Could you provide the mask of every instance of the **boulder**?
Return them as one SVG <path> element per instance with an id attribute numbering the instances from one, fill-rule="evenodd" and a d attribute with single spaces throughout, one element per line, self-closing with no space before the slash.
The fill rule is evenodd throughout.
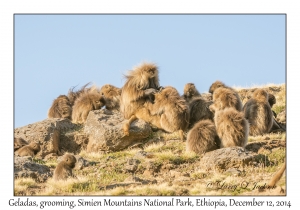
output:
<path id="1" fill-rule="evenodd" d="M 70 120 L 66 119 L 54 118 L 50 118 L 42 121 L 31 124 L 21 127 L 14 129 L 14 137 L 20 137 L 29 142 L 34 141 L 39 142 L 41 146 L 41 150 L 36 156 L 39 158 L 43 158 L 47 155 L 51 153 L 55 153 L 61 156 L 61 150 L 71 152 L 69 153 L 74 153 L 79 151 L 84 141 L 87 145 L 87 137 L 83 137 L 79 135 L 79 137 L 76 136 L 78 132 L 76 130 L 80 129 L 80 125 L 73 124 Z"/>
<path id="2" fill-rule="evenodd" d="M 30 157 L 29 156 L 21 157 L 16 156 L 15 158 L 14 165 L 14 177 L 17 178 L 22 178 L 20 177 L 26 178 L 30 177 L 31 178 L 38 182 L 44 182 L 50 177 L 52 177 L 52 173 L 48 167 L 44 165 L 39 164 L 35 162 L 32 161 L 34 160 Z"/>
<path id="3" fill-rule="evenodd" d="M 250 164 L 255 161 L 255 159 L 258 155 L 258 154 L 248 151 L 241 147 L 226 147 L 228 148 L 223 148 L 208 152 L 203 155 L 200 161 L 199 166 L 201 169 L 208 170 L 216 170 L 222 172 L 223 172 L 229 169 L 234 168 L 238 169 Z"/>
<path id="4" fill-rule="evenodd" d="M 137 120 L 132 123 L 130 129 L 130 136 L 125 136 L 123 132 L 123 125 L 126 120 L 123 117 L 121 113 L 116 111 L 112 112 L 106 109 L 102 109 L 89 112 L 84 129 L 84 131 L 89 139 L 87 147 L 87 152 L 112 151 L 118 151 L 126 148 L 138 142 L 141 142 L 150 135 L 151 131 L 150 125 L 142 120 Z"/>

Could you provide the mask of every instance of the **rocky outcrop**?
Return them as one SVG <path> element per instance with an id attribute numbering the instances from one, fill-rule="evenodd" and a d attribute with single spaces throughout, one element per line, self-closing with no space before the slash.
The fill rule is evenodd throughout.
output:
<path id="1" fill-rule="evenodd" d="M 41 150 L 36 156 L 39 158 L 43 158 L 47 155 L 51 153 L 55 153 L 59 155 L 66 151 L 74 153 L 79 151 L 83 143 L 87 141 L 87 137 L 83 138 L 84 137 L 76 137 L 75 131 L 81 128 L 80 126 L 72 123 L 67 119 L 51 118 L 53 119 L 46 119 L 40 122 L 38 122 L 21 127 L 14 129 L 14 137 L 20 137 L 29 142 L 34 141 L 39 142 L 41 146 Z"/>
<path id="2" fill-rule="evenodd" d="M 126 148 L 129 146 L 142 141 L 150 135 L 151 131 L 150 125 L 142 120 L 137 120 L 132 123 L 130 129 L 130 136 L 125 136 L 123 132 L 123 125 L 125 121 L 121 113 L 117 112 L 113 112 L 103 109 L 99 110 L 91 111 L 89 114 L 85 124 L 84 131 L 89 137 L 89 142 L 87 146 L 87 151 L 89 152 L 108 151 L 106 150 L 114 151 L 118 151 Z"/>
<path id="3" fill-rule="evenodd" d="M 87 149 L 88 152 L 109 151 L 116 151 L 121 150 L 137 143 L 141 142 L 150 135 L 151 131 L 150 125 L 142 120 L 138 120 L 132 123 L 130 131 L 130 136 L 124 136 L 122 127 L 125 120 L 119 112 L 112 112 L 105 109 L 100 110 L 91 111 L 88 116 L 86 123 L 82 125 L 73 124 L 70 120 L 56 118 L 48 119 L 21 127 L 14 129 L 14 138 L 21 138 L 25 140 L 29 143 L 33 141 L 41 143 L 41 151 L 35 156 L 42 159 L 49 156 L 49 154 L 63 155 L 66 152 L 77 154 L 83 149 Z"/>
<path id="4" fill-rule="evenodd" d="M 33 162 L 32 158 L 27 156 L 25 157 L 20 157 L 16 156 L 15 158 L 14 165 L 14 176 L 15 178 L 19 178 L 24 177 L 22 178 L 27 178 L 29 177 L 34 179 L 38 182 L 44 182 L 50 177 L 52 177 L 52 172 L 50 172 L 50 170 L 47 166 L 43 165 Z"/>

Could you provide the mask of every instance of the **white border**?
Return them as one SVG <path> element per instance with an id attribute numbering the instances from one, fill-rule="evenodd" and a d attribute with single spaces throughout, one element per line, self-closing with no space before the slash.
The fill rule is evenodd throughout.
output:
<path id="1" fill-rule="evenodd" d="M 298 192 L 299 188 L 299 182 L 296 177 L 299 175 L 299 166 L 297 154 L 299 141 L 297 134 L 298 124 L 295 117 L 299 116 L 297 110 L 299 106 L 298 100 L 299 96 L 298 90 L 299 78 L 297 74 L 299 70 L 300 55 L 299 50 L 299 25 L 300 27 L 299 9 L 297 1 L 283 1 L 273 0 L 263 1 L 259 0 L 245 1 L 228 1 L 220 0 L 216 1 L 182 0 L 163 1 L 159 0 L 143 1 L 134 0 L 84 1 L 72 0 L 74 1 L 62 1 L 54 0 L 50 1 L 30 0 L 2 0 L 0 3 L 0 27 L 1 31 L 0 36 L 0 77 L 1 103 L 0 116 L 2 116 L 0 121 L 2 150 L 1 155 L 1 193 L 0 206 L 7 207 L 9 199 L 16 199 L 19 197 L 13 197 L 13 189 L 12 185 L 13 175 L 12 153 L 13 125 L 13 15 L 16 13 L 203 13 L 274 13 L 287 14 L 287 106 L 288 110 L 287 115 L 288 122 L 287 135 L 287 152 L 288 163 L 287 168 L 288 176 L 287 185 L 288 195 L 283 197 L 256 197 L 257 200 L 271 200 L 275 203 L 276 200 L 289 200 L 293 203 L 291 209 L 297 209 L 300 205 Z M 47 200 L 61 200 L 62 197 L 32 197 L 31 199 L 36 201 Z M 218 201 L 220 199 L 229 201 L 230 197 L 210 197 L 210 199 Z M 251 197 L 241 197 L 232 197 L 237 200 L 251 200 Z M 66 199 L 77 200 L 77 197 L 64 197 Z M 113 197 L 113 199 L 122 200 L 126 197 Z M 95 199 L 103 200 L 103 197 L 96 197 Z M 136 199 L 143 199 L 146 197 L 139 197 Z M 239 207 L 229 207 L 234 209 Z M 94 197 L 88 197 L 90 200 Z"/>

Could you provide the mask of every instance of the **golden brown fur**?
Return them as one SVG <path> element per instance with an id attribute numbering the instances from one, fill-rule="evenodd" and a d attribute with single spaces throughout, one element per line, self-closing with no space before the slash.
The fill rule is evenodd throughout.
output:
<path id="1" fill-rule="evenodd" d="M 74 87 L 70 89 L 69 89 L 68 93 L 68 97 L 71 105 L 72 106 L 74 105 L 75 101 L 80 95 L 81 94 L 86 91 L 90 90 L 91 89 L 86 87 L 91 84 L 89 83 L 85 84 L 84 86 L 82 86 L 80 90 L 76 91 L 74 91 L 74 88 L 76 87 Z"/>
<path id="2" fill-rule="evenodd" d="M 16 155 L 23 156 L 29 156 L 33 157 L 34 156 L 39 152 L 41 148 L 40 149 L 40 144 L 36 142 L 31 142 L 31 143 L 27 145 L 22 147 L 15 152 Z"/>
<path id="3" fill-rule="evenodd" d="M 111 110 L 119 110 L 120 108 L 120 98 L 122 90 L 123 89 L 121 89 L 109 84 L 105 84 L 107 85 L 102 86 L 100 90 L 100 94 L 103 96 L 105 103 L 105 105 L 106 109 Z"/>
<path id="4" fill-rule="evenodd" d="M 233 88 L 226 86 L 223 82 L 219 81 L 216 81 L 210 86 L 209 91 L 213 96 L 213 100 L 215 105 L 220 107 L 216 107 L 218 110 L 222 108 L 222 109 L 230 107 L 234 107 L 235 108 L 239 111 L 242 111 L 243 105 L 239 95 Z"/>
<path id="5" fill-rule="evenodd" d="M 211 85 L 209 89 L 209 93 L 213 94 L 216 89 L 221 87 L 224 88 L 231 88 L 227 86 L 222 82 L 217 80 L 218 81 L 216 81 Z"/>
<path id="6" fill-rule="evenodd" d="M 201 120 L 208 119 L 212 120 L 213 121 L 214 114 L 213 113 L 209 108 L 209 106 L 213 103 L 212 101 L 208 101 L 201 97 L 197 97 L 190 101 L 189 105 L 190 115 L 189 128 L 191 128 L 195 125 L 194 124 Z"/>
<path id="7" fill-rule="evenodd" d="M 100 93 L 99 93 L 96 91 L 90 91 L 86 92 L 83 92 L 76 100 L 73 107 L 72 120 L 73 123 L 83 123 L 85 122 L 90 111 L 99 109 L 105 105 L 104 99 L 103 98 Z"/>
<path id="8" fill-rule="evenodd" d="M 144 104 L 152 101 L 151 96 L 155 92 L 159 89 L 158 68 L 155 64 L 151 63 L 143 63 L 132 70 L 125 76 L 127 80 L 126 80 L 125 84 L 122 89 L 120 100 L 120 110 L 123 114 L 124 118 L 129 120 L 123 125 L 124 134 L 129 136 L 129 132 L 130 124 L 137 119 L 141 117 L 136 115 L 137 110 L 138 111 L 145 114 L 142 115 L 149 115 L 147 109 L 143 110 L 144 108 Z"/>
<path id="9" fill-rule="evenodd" d="M 215 150 L 220 148 L 220 141 L 216 131 L 216 128 L 214 124 L 211 120 L 202 120 L 198 122 L 197 122 L 192 129 L 188 132 L 187 136 L 186 147 L 186 151 L 189 152 L 191 151 L 200 154 Z"/>
<path id="10" fill-rule="evenodd" d="M 219 110 L 227 108 L 232 107 L 239 111 L 242 111 L 242 103 L 240 99 L 238 94 L 233 90 L 229 88 L 222 88 L 222 87 L 216 89 L 213 94 L 213 105 L 211 106 L 210 107 L 212 111 L 217 110 Z"/>
<path id="11" fill-rule="evenodd" d="M 156 124 L 154 125 L 168 132 L 172 132 L 179 131 L 180 137 L 183 141 L 183 131 L 187 129 L 189 122 L 189 109 L 187 104 L 185 100 L 181 98 L 177 90 L 173 87 L 168 86 L 163 89 L 155 94 L 155 100 L 154 104 L 148 102 L 147 107 L 150 111 L 152 118 L 158 116 L 160 117 L 160 121 L 158 125 Z M 155 123 L 158 121 L 154 122 Z"/>
<path id="12" fill-rule="evenodd" d="M 214 120 L 216 127 L 217 133 L 221 141 L 221 147 L 231 147 L 236 146 L 245 147 L 248 141 L 249 125 L 248 121 L 245 119 L 244 114 L 231 107 L 229 108 L 222 109 L 220 110 L 216 110 Z"/>
<path id="13" fill-rule="evenodd" d="M 198 91 L 193 83 L 187 83 L 184 87 L 184 92 L 183 96 L 186 101 L 189 102 L 195 98 L 196 97 L 202 96 L 201 95 Z"/>
<path id="14" fill-rule="evenodd" d="M 15 136 L 14 141 L 14 151 L 18 150 L 19 149 L 24 146 L 28 145 L 28 142 L 24 140 L 25 139 L 18 137 L 20 138 L 16 138 Z"/>
<path id="15" fill-rule="evenodd" d="M 64 118 L 71 119 L 72 114 L 72 110 L 70 102 L 67 96 L 65 95 L 60 95 L 53 101 L 52 105 L 49 110 L 48 113 L 48 118 Z"/>
<path id="16" fill-rule="evenodd" d="M 273 187 L 276 185 L 276 184 L 281 178 L 286 168 L 286 161 L 283 165 L 272 178 L 269 182 L 268 185 L 268 186 Z"/>
<path id="17" fill-rule="evenodd" d="M 76 162 L 76 158 L 72 155 L 70 154 L 65 154 L 62 159 L 61 162 L 59 162 L 54 171 L 53 178 L 58 181 L 59 180 L 65 180 L 69 177 L 74 177 L 72 171 L 72 170 L 75 166 Z"/>
<path id="18" fill-rule="evenodd" d="M 269 132 L 271 129 L 273 125 L 273 114 L 270 105 L 268 101 L 268 93 L 263 89 L 258 89 L 254 91 L 252 98 L 247 101 L 243 108 L 244 114 L 245 114 L 245 118 L 249 121 L 250 125 L 250 129 L 249 134 L 254 136 L 258 135 L 262 135 Z"/>

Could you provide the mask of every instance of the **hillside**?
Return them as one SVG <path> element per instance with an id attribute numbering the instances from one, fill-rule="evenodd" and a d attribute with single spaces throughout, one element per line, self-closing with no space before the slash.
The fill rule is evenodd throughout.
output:
<path id="1" fill-rule="evenodd" d="M 42 182 L 33 177 L 15 177 L 14 195 L 124 195 L 160 195 L 165 196 L 188 195 L 257 195 L 261 194 L 276 195 L 286 195 L 286 175 L 282 177 L 273 189 L 264 189 L 269 181 L 285 162 L 286 152 L 286 132 L 271 133 L 260 136 L 249 136 L 245 151 L 232 148 L 225 151 L 220 156 L 232 156 L 232 161 L 209 168 L 205 166 L 210 162 L 209 157 L 214 157 L 214 151 L 201 155 L 185 152 L 186 148 L 185 141 L 180 140 L 178 133 L 166 133 L 162 131 L 152 131 L 147 138 L 120 151 L 100 152 L 92 152 L 87 149 L 87 141 L 84 126 L 75 126 L 68 128 L 64 125 L 65 132 L 58 135 L 65 137 L 72 136 L 62 144 L 59 152 L 64 153 L 71 147 L 76 148 L 74 153 L 80 156 L 80 164 L 73 172 L 77 178 L 71 178 L 67 181 L 54 181 L 51 177 L 60 158 L 54 155 L 38 155 L 34 158 L 27 160 L 50 168 Z M 286 128 L 285 110 L 286 106 L 286 90 L 284 85 L 269 85 L 264 87 L 276 97 L 276 104 L 271 108 L 277 115 L 277 121 Z M 255 88 L 236 88 L 244 104 Z M 243 160 L 235 159 L 235 150 L 246 156 Z M 19 131 L 24 128 L 15 128 L 15 135 L 19 135 Z M 70 143 L 70 139 L 77 143 Z"/>

